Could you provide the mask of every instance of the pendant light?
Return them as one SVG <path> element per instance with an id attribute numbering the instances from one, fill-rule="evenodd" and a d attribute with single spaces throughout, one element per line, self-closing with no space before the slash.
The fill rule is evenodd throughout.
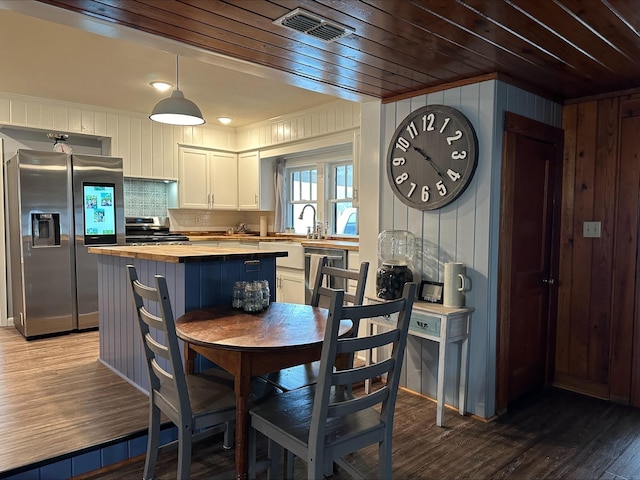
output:
<path id="1" fill-rule="evenodd" d="M 155 106 L 149 118 L 153 121 L 166 124 L 187 126 L 204 124 L 205 121 L 199 108 L 195 103 L 185 98 L 183 93 L 179 88 L 178 75 L 179 71 L 178 62 L 178 56 L 176 56 L 176 88 L 172 93 L 170 97 L 160 100 Z"/>

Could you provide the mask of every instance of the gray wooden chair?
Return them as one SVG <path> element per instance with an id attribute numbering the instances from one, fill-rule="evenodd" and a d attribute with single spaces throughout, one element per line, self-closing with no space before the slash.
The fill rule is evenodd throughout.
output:
<path id="1" fill-rule="evenodd" d="M 279 474 L 282 463 L 282 450 L 286 450 L 288 459 L 295 455 L 308 463 L 308 479 L 321 479 L 328 466 L 334 462 L 354 478 L 366 478 L 343 457 L 370 445 L 378 443 L 379 463 L 376 478 L 390 480 L 392 471 L 392 435 L 395 405 L 406 344 L 411 311 L 416 289 L 416 283 L 406 283 L 402 298 L 375 305 L 355 306 L 343 306 L 343 291 L 332 291 L 329 317 L 322 351 L 320 373 L 317 384 L 283 393 L 250 410 L 250 444 L 255 444 L 258 431 L 268 438 L 268 457 L 266 461 L 256 462 L 255 447 L 250 450 L 250 475 L 254 476 L 259 470 L 266 468 L 271 479 Z M 391 330 L 370 336 L 337 338 L 338 327 L 341 319 L 359 319 L 398 313 L 397 326 Z M 362 367 L 349 367 L 343 370 L 335 370 L 336 355 L 351 355 L 358 351 L 372 349 L 385 346 L 375 363 Z M 345 387 L 372 377 L 387 374 L 387 381 L 374 392 L 355 397 Z M 287 478 L 293 476 L 293 461 L 287 461 Z"/>
<path id="2" fill-rule="evenodd" d="M 344 303 L 355 305 L 362 305 L 364 298 L 365 287 L 369 264 L 368 262 L 362 262 L 358 271 L 329 266 L 327 258 L 323 257 L 312 285 L 312 294 L 309 305 L 328 307 L 332 290 L 326 285 L 331 285 L 330 279 L 340 279 L 345 290 L 344 297 Z M 311 385 L 317 381 L 320 362 L 316 362 L 295 366 L 265 375 L 264 378 L 273 385 L 282 390 L 287 391 Z M 349 293 L 346 289 L 350 280 L 355 282 L 355 292 Z M 359 324 L 354 324 L 353 335 L 357 335 Z M 354 359 L 350 358 L 350 366 Z"/>
<path id="3" fill-rule="evenodd" d="M 176 441 L 159 447 L 161 413 L 165 414 L 178 428 L 178 464 L 177 479 L 189 479 L 190 473 L 192 443 L 207 436 L 225 431 L 225 446 L 231 448 L 233 436 L 235 417 L 235 395 L 232 381 L 227 383 L 223 370 L 211 369 L 199 374 L 185 375 L 166 281 L 161 275 L 155 275 L 155 288 L 142 284 L 133 265 L 126 266 L 137 314 L 139 329 L 143 342 L 150 383 L 149 401 L 150 407 L 148 440 L 143 479 L 153 479 L 159 451 L 175 447 Z M 156 306 L 159 314 L 151 313 Z"/>

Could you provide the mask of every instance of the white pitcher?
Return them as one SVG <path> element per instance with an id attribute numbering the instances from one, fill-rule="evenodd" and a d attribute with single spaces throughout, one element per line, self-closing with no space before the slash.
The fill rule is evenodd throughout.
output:
<path id="1" fill-rule="evenodd" d="M 463 307 L 465 304 L 465 293 L 468 280 L 466 276 L 466 266 L 462 263 L 445 263 L 444 270 L 444 292 L 443 305 L 450 307 Z"/>

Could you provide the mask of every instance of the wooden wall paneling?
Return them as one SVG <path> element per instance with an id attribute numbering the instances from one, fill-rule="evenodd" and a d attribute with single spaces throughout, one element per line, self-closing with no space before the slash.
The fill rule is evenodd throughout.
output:
<path id="1" fill-rule="evenodd" d="M 79 108 L 68 108 L 68 131 L 77 132 L 82 132 L 82 110 Z"/>
<path id="2" fill-rule="evenodd" d="M 142 123 L 140 118 L 131 117 L 129 121 L 130 136 L 129 137 L 129 153 L 128 151 L 130 174 L 135 177 L 143 177 L 143 172 L 142 139 Z"/>
<path id="3" fill-rule="evenodd" d="M 160 178 L 173 178 L 173 171 L 167 171 L 165 160 L 165 153 L 164 146 L 166 142 L 163 133 L 163 129 L 164 125 L 157 122 L 150 122 L 149 127 L 150 132 L 149 133 L 150 138 L 148 147 L 148 161 L 152 164 L 153 174 Z M 168 145 L 169 151 L 173 151 L 170 142 Z"/>
<path id="4" fill-rule="evenodd" d="M 457 215 L 458 230 L 456 250 L 457 252 L 456 260 L 465 264 L 469 270 L 468 274 L 472 280 L 476 277 L 474 265 L 476 241 L 475 242 L 476 220 L 476 207 L 479 202 L 477 195 L 478 181 L 475 177 L 478 172 L 478 167 L 473 180 L 462 195 L 473 201 L 466 201 L 460 200 L 454 203 L 458 204 Z M 479 122 L 479 110 L 480 84 L 473 84 L 460 88 L 460 109 L 469 119 L 477 133 Z"/>
<path id="5" fill-rule="evenodd" d="M 7 98 L 0 98 L 0 123 L 7 124 L 11 123 L 11 101 Z"/>
<path id="6" fill-rule="evenodd" d="M 54 121 L 54 106 L 50 104 L 43 104 L 41 107 L 41 124 L 42 128 L 46 128 L 53 129 Z"/>
<path id="7" fill-rule="evenodd" d="M 612 193 L 616 191 L 618 146 L 619 102 L 616 98 L 598 100 L 595 167 L 594 200 L 592 221 L 601 221 L 601 237 L 592 239 L 592 249 L 589 341 L 588 346 L 588 374 L 587 378 L 591 381 L 605 385 L 609 383 L 609 368 L 611 313 L 611 296 L 613 268 L 613 234 L 616 198 Z"/>
<path id="8" fill-rule="evenodd" d="M 85 109 L 81 109 L 81 120 L 80 132 L 87 134 L 95 134 L 95 112 L 91 110 Z"/>
<path id="9" fill-rule="evenodd" d="M 566 105 L 563 111 L 563 128 L 565 132 L 564 142 L 562 206 L 561 236 L 560 241 L 560 260 L 558 276 L 558 305 L 556 343 L 556 357 L 555 364 L 556 372 L 569 373 L 569 347 L 571 332 L 572 276 L 573 268 L 574 234 L 574 221 L 575 169 L 577 145 L 578 104 Z"/>
<path id="10" fill-rule="evenodd" d="M 106 133 L 111 139 L 111 149 L 110 156 L 118 156 L 119 147 L 118 124 L 118 116 L 114 114 L 110 113 L 107 116 L 106 129 Z M 124 175 L 127 176 L 127 166 L 125 162 L 123 162 L 124 171 Z"/>
<path id="11" fill-rule="evenodd" d="M 613 296 L 611 342 L 612 340 L 610 386 L 611 398 L 619 402 L 629 401 L 631 393 L 631 377 L 633 356 L 638 344 L 633 345 L 633 340 L 637 335 L 633 328 L 633 322 L 636 314 L 635 299 L 637 277 L 638 219 L 638 197 L 640 173 L 638 138 L 640 138 L 640 117 L 629 117 L 621 119 L 620 138 L 620 150 L 618 172 L 617 208 L 614 241 L 614 258 Z M 620 107 L 624 111 L 624 100 Z M 633 391 L 639 387 L 636 383 Z"/>
<path id="12" fill-rule="evenodd" d="M 574 251 L 572 285 L 571 332 L 569 347 L 569 373 L 583 379 L 587 378 L 589 358 L 591 283 L 592 246 L 593 238 L 584 238 L 582 234 L 583 222 L 592 220 L 595 188 L 595 163 L 597 130 L 597 101 L 582 103 L 578 107 L 577 156 L 575 168 L 574 225 Z"/>
<path id="13" fill-rule="evenodd" d="M 479 139 L 479 163 L 475 176 L 476 180 L 474 253 L 471 290 L 466 294 L 466 304 L 474 307 L 475 311 L 472 318 L 469 357 L 470 364 L 478 365 L 485 364 L 485 374 L 469 376 L 467 405 L 476 404 L 476 413 L 485 417 L 495 413 L 496 398 L 497 344 L 497 295 L 498 285 L 497 262 L 499 247 L 499 207 L 500 160 L 502 142 L 503 120 L 502 96 L 497 93 L 508 87 L 504 82 L 485 81 L 480 83 L 478 94 L 478 123 L 475 128 Z"/>
<path id="14" fill-rule="evenodd" d="M 142 177 L 158 178 L 162 178 L 162 166 L 161 157 L 154 157 L 152 154 L 153 149 L 152 145 L 153 141 L 153 123 L 157 123 L 147 120 L 149 119 L 139 119 L 140 125 L 140 144 L 139 149 L 140 153 L 141 173 Z"/>
<path id="15" fill-rule="evenodd" d="M 54 128 L 64 131 L 67 131 L 69 127 L 68 118 L 68 109 L 60 105 L 56 105 L 54 108 Z"/>
<path id="16" fill-rule="evenodd" d="M 161 150 L 158 154 L 162 160 L 163 176 L 165 178 L 169 178 L 178 179 L 178 150 L 177 145 L 178 141 L 174 138 L 173 127 L 169 125 L 162 125 L 160 131 L 162 140 L 160 146 Z"/>
<path id="17" fill-rule="evenodd" d="M 106 136 L 106 128 L 107 116 L 105 112 L 101 112 L 97 111 L 99 112 L 95 112 L 94 121 L 95 119 L 94 130 L 94 134 L 101 136 Z"/>
<path id="18" fill-rule="evenodd" d="M 620 113 L 623 118 L 635 116 L 640 116 L 640 94 L 635 94 L 622 97 L 621 102 L 621 111 Z"/>
<path id="19" fill-rule="evenodd" d="M 134 167 L 132 170 L 131 159 L 131 119 L 118 114 L 118 128 L 117 132 L 118 138 L 118 147 L 117 156 L 123 158 L 124 168 L 124 176 L 139 176 L 139 174 Z"/>
<path id="20" fill-rule="evenodd" d="M 37 127 L 42 127 L 41 118 L 42 120 L 40 104 L 39 106 L 31 102 L 26 102 L 26 120 L 28 125 L 33 125 Z"/>
<path id="21" fill-rule="evenodd" d="M 27 125 L 27 115 L 26 102 L 18 99 L 13 99 L 10 106 L 11 114 L 10 123 L 14 125 L 18 125 L 23 126 Z"/>

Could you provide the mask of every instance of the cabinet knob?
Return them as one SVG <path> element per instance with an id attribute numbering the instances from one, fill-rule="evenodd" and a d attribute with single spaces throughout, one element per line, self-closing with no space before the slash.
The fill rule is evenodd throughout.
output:
<path id="1" fill-rule="evenodd" d="M 545 278 L 543 279 L 543 283 L 545 283 L 551 285 L 555 283 L 555 279 L 550 277 L 549 278 Z"/>

